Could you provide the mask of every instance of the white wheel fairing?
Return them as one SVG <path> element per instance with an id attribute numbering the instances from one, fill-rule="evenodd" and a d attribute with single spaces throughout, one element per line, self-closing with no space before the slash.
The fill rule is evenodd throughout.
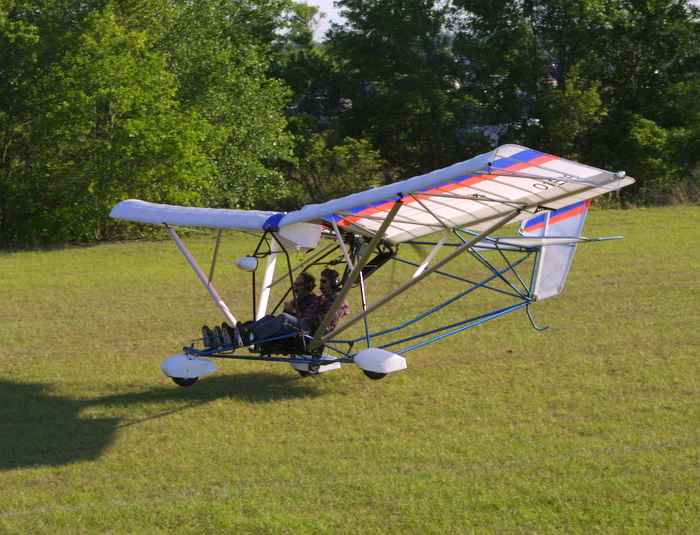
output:
<path id="1" fill-rule="evenodd" d="M 195 357 L 181 353 L 172 356 L 165 360 L 161 365 L 161 369 L 165 375 L 169 377 L 186 378 L 193 378 L 202 377 L 217 371 L 218 368 L 215 363 L 207 359 Z"/>
<path id="2" fill-rule="evenodd" d="M 400 355 L 377 348 L 368 348 L 358 353 L 354 358 L 354 362 L 362 369 L 369 372 L 385 374 L 396 372 L 407 368 L 406 359 Z"/>

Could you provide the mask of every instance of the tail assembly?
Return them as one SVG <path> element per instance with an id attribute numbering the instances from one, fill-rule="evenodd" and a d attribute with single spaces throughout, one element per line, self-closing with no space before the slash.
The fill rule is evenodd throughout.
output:
<path id="1" fill-rule="evenodd" d="M 561 245 L 542 245 L 536 261 L 531 290 L 533 299 L 541 300 L 558 295 L 562 292 L 575 254 L 576 243 Z M 552 211 L 545 212 L 523 222 L 519 231 L 522 236 L 529 237 L 558 238 L 576 238 L 580 237 L 591 200 L 586 200 Z"/>

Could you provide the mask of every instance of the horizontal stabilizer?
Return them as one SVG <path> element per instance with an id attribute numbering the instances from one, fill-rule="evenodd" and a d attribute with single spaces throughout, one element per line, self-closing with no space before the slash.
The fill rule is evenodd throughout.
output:
<path id="1" fill-rule="evenodd" d="M 506 250 L 511 250 L 534 249 L 547 245 L 569 245 L 592 241 L 599 241 L 605 239 L 615 239 L 613 238 L 596 238 L 574 237 L 500 237 L 484 239 L 478 242 L 474 245 L 474 250 L 493 250 L 497 249 Z"/>

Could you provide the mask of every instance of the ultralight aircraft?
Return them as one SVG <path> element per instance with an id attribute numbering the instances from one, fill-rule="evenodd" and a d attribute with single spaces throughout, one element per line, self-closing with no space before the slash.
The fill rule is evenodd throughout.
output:
<path id="1" fill-rule="evenodd" d="M 624 172 L 610 172 L 517 145 L 509 144 L 440 170 L 289 212 L 199 208 L 158 204 L 133 199 L 119 202 L 109 214 L 115 219 L 164 226 L 231 328 L 239 321 L 212 284 L 222 231 L 231 230 L 259 234 L 257 245 L 249 255 L 236 259 L 235 264 L 252 278 L 252 307 L 256 320 L 276 311 L 282 302 L 270 308 L 271 287 L 290 284 L 285 295 L 294 294 L 293 276 L 319 265 L 339 265 L 344 270 L 337 298 L 314 332 L 296 331 L 241 347 L 231 343 L 210 347 L 198 338 L 162 363 L 162 371 L 180 386 L 189 386 L 218 368 L 212 359 L 239 359 L 289 363 L 301 376 L 316 375 L 354 362 L 369 378 L 379 379 L 408 367 L 404 354 L 523 308 L 533 327 L 541 331 L 530 311 L 531 304 L 562 293 L 578 243 L 620 238 L 586 238 L 581 231 L 592 199 L 634 183 Z M 372 331 L 368 322 L 377 310 L 428 278 L 445 277 L 464 285 L 458 293 L 414 317 L 399 318 L 395 325 Z M 431 317 L 464 298 L 481 295 L 488 291 L 507 297 L 510 304 L 442 325 L 428 322 Z M 218 230 L 209 274 L 204 272 L 176 232 L 176 227 L 205 227 Z M 365 282 L 375 271 L 394 261 L 410 266 L 410 277 L 369 302 Z M 470 256 L 488 273 L 478 281 L 461 274 L 448 272 L 444 266 L 461 255 Z M 358 291 L 362 308 L 330 330 L 332 317 L 351 291 Z M 423 248 L 423 261 L 413 262 L 398 254 L 405 245 Z M 518 236 L 495 235 L 502 226 L 519 221 Z M 360 336 L 340 337 L 360 321 L 363 328 Z M 407 327 L 420 324 L 421 332 L 401 335 Z M 287 261 L 282 276 L 275 276 L 280 259 Z M 293 266 L 292 257 L 295 252 L 305 255 L 304 260 Z M 525 260 L 532 257 L 527 274 L 522 272 Z M 255 281 L 260 267 L 262 280 Z"/>

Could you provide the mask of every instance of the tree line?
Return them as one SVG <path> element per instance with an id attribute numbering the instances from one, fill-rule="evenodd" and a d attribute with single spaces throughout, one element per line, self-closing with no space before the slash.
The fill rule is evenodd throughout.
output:
<path id="1" fill-rule="evenodd" d="M 700 194 L 700 11 L 689 1 L 667 0 L 337 0 L 344 23 L 333 25 L 321 44 L 312 39 L 317 8 L 287 0 L 0 0 L 0 247 L 118 239 L 143 230 L 108 219 L 109 208 L 124 198 L 141 198 L 156 202 L 231 208 L 289 209 L 439 168 L 505 143 L 518 143 L 609 169 L 623 169 L 639 181 L 613 202 L 639 204 L 698 201 Z"/>

